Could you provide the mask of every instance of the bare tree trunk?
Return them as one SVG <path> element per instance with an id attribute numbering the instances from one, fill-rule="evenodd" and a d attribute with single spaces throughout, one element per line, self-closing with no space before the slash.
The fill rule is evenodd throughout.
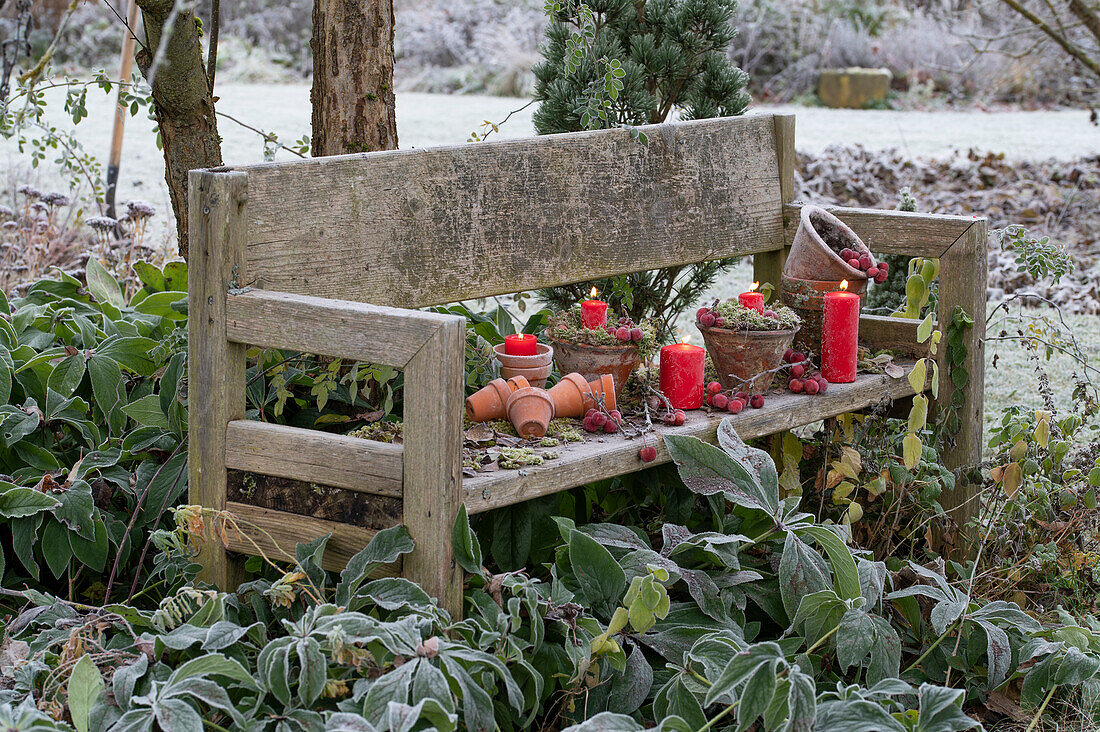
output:
<path id="1" fill-rule="evenodd" d="M 394 43 L 393 0 L 314 0 L 312 45 L 314 64 L 312 92 L 312 151 L 315 156 L 394 149 L 398 146 L 393 85 Z"/>
<path id="2" fill-rule="evenodd" d="M 200 43 L 200 27 L 197 19 L 191 11 L 179 11 L 172 20 L 173 0 L 136 0 L 142 11 L 147 44 L 137 53 L 136 60 L 147 81 L 153 70 L 151 85 L 154 108 L 163 146 L 166 171 L 165 175 L 176 220 L 179 253 L 186 260 L 188 243 L 187 190 L 187 172 L 192 169 L 220 166 L 222 159 L 212 94 L 203 62 Z M 165 33 L 169 33 L 161 59 L 154 59 Z"/>

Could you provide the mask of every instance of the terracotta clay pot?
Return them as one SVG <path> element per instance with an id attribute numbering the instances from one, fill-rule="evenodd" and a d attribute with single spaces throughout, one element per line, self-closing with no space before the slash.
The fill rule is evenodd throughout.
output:
<path id="1" fill-rule="evenodd" d="M 506 405 L 508 399 L 516 390 L 530 386 L 526 378 L 519 376 L 506 381 L 500 378 L 492 380 L 488 385 L 466 398 L 465 402 L 467 417 L 474 422 L 481 422 L 504 418 L 506 414 Z"/>
<path id="2" fill-rule="evenodd" d="M 606 346 L 596 346 L 585 344 L 568 342 L 551 339 L 554 343 L 555 354 L 554 359 L 560 372 L 565 373 L 577 372 L 586 380 L 590 382 L 598 380 L 601 375 L 610 374 L 614 382 L 614 394 L 618 396 L 631 373 L 640 364 L 640 357 L 637 346 L 633 344 Z"/>
<path id="3" fill-rule="evenodd" d="M 799 226 L 785 264 L 780 285 L 780 301 L 795 311 L 801 319 L 801 327 L 795 340 L 795 347 L 804 352 L 821 353 L 821 330 L 824 293 L 839 290 L 842 280 L 848 280 L 848 290 L 862 296 L 866 292 L 868 281 L 865 272 L 852 267 L 839 256 L 837 249 L 849 248 L 873 257 L 869 249 L 845 223 L 820 207 L 809 205 L 801 209 Z M 826 242 L 830 242 L 837 246 L 835 250 Z"/>
<path id="4" fill-rule="evenodd" d="M 554 416 L 554 403 L 546 390 L 533 387 L 527 387 L 516 391 L 509 396 L 506 406 L 508 416 L 520 437 L 528 438 L 540 438 L 545 436 L 549 423 Z"/>
<path id="5" fill-rule="evenodd" d="M 725 389 L 762 393 L 769 388 L 775 376 L 775 372 L 765 373 L 781 365 L 785 351 L 790 347 L 798 329 L 775 331 L 753 331 L 708 327 L 696 324 L 703 336 L 707 350 L 718 373 L 718 380 Z"/>
<path id="6" fill-rule="evenodd" d="M 526 356 L 506 355 L 504 344 L 498 344 L 494 346 L 495 357 L 500 365 L 500 373 L 503 378 L 508 378 L 520 376 L 526 378 L 532 387 L 543 388 L 552 371 L 553 365 L 554 349 L 545 343 L 538 343 L 536 355 Z"/>
<path id="7" fill-rule="evenodd" d="M 603 398 L 604 405 L 609 412 L 615 408 L 614 380 L 610 374 L 605 374 L 590 383 L 579 373 L 574 372 L 566 375 L 552 388 L 547 391 L 555 404 L 555 417 L 582 417 Z"/>
<path id="8" fill-rule="evenodd" d="M 866 273 L 849 265 L 838 253 L 841 249 L 849 248 L 874 258 L 869 249 L 853 231 L 838 218 L 819 206 L 808 205 L 801 208 L 799 225 L 797 229 L 782 273 L 792 278 L 812 280 L 847 280 L 852 283 L 857 280 L 867 280 Z"/>

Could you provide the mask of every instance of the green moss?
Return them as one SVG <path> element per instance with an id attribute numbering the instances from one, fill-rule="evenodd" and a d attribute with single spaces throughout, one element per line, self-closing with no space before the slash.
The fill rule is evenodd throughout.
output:
<path id="1" fill-rule="evenodd" d="M 548 426 L 547 433 L 549 437 L 554 438 L 563 443 L 583 442 L 583 436 L 577 428 L 575 421 L 565 418 L 552 419 Z"/>
<path id="2" fill-rule="evenodd" d="M 774 305 L 770 307 L 777 314 L 778 318 L 772 318 L 745 307 L 735 298 L 730 298 L 718 304 L 714 309 L 718 315 L 726 320 L 725 328 L 735 330 L 772 331 L 793 329 L 800 324 L 800 319 L 790 308 L 780 305 Z"/>
<path id="3" fill-rule="evenodd" d="M 361 426 L 350 432 L 348 436 L 388 443 L 393 443 L 403 438 L 403 422 L 399 421 L 380 421 Z"/>
<path id="4" fill-rule="evenodd" d="M 540 447 L 555 447 L 560 444 L 558 440 L 552 437 L 547 436 L 542 438 L 538 443 Z"/>
<path id="5" fill-rule="evenodd" d="M 598 346 L 619 346 L 627 344 L 618 340 L 616 336 L 603 329 L 595 330 L 584 328 L 581 322 L 581 307 L 577 305 L 569 309 L 559 312 L 551 320 L 546 330 L 547 336 L 562 341 Z M 641 341 L 633 343 L 637 348 L 643 362 L 649 361 L 656 352 L 657 342 L 657 324 L 651 321 L 634 324 L 641 329 L 643 336 Z M 615 325 L 616 317 L 609 312 L 609 321 Z"/>
<path id="6" fill-rule="evenodd" d="M 498 461 L 499 466 L 504 469 L 518 469 L 526 466 L 539 465 L 543 463 L 544 458 L 536 453 L 533 448 L 526 447 L 522 448 L 510 447 L 504 447 L 501 451 Z"/>

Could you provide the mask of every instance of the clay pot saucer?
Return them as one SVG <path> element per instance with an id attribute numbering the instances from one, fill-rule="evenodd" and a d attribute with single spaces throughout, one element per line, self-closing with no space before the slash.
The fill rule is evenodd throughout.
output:
<path id="1" fill-rule="evenodd" d="M 505 418 L 507 400 L 515 390 L 531 386 L 525 377 L 517 376 L 506 381 L 500 378 L 493 380 L 465 400 L 466 413 L 469 419 L 474 422 L 482 422 Z"/>
<path id="2" fill-rule="evenodd" d="M 508 378 L 519 376 L 526 378 L 530 385 L 539 388 L 544 387 L 546 382 L 552 371 L 553 365 L 554 349 L 545 343 L 537 343 L 536 355 L 522 356 L 505 354 L 505 344 L 498 344 L 494 346 L 494 355 L 500 366 L 501 377 Z"/>
<path id="3" fill-rule="evenodd" d="M 718 374 L 718 380 L 724 388 L 748 391 L 754 393 L 763 393 L 769 388 L 776 372 L 765 373 L 780 366 L 785 352 L 791 345 L 799 328 L 772 331 L 758 330 L 738 330 L 703 326 L 697 323 L 705 342 L 707 352 L 710 356 Z"/>
<path id="4" fill-rule="evenodd" d="M 532 387 L 518 389 L 509 396 L 506 407 L 508 416 L 520 437 L 529 438 L 540 438 L 545 436 L 549 423 L 554 416 L 554 403 L 546 390 Z"/>
<path id="5" fill-rule="evenodd" d="M 554 344 L 554 359 L 560 372 L 565 373 L 577 372 L 588 382 L 596 381 L 605 374 L 610 374 L 613 379 L 615 396 L 619 395 L 631 373 L 641 362 L 637 344 L 633 343 L 618 345 L 600 346 L 563 341 L 547 336 Z"/>
<path id="6" fill-rule="evenodd" d="M 578 372 L 566 374 L 548 393 L 555 404 L 555 417 L 582 417 L 602 399 L 607 412 L 615 409 L 616 402 L 614 378 L 609 374 L 603 374 L 597 379 L 589 382 Z"/>

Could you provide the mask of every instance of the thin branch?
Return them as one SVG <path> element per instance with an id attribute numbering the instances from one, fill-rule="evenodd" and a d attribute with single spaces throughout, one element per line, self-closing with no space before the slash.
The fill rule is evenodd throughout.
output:
<path id="1" fill-rule="evenodd" d="M 273 143 L 278 147 L 305 159 L 309 157 L 296 150 L 288 147 L 278 142 L 276 137 L 271 134 L 250 125 L 224 112 L 216 111 L 217 116 L 227 119 L 241 126 L 262 136 L 265 142 Z"/>
<path id="2" fill-rule="evenodd" d="M 1006 5 L 1048 36 L 1071 56 L 1095 75 L 1100 77 L 1100 63 L 1090 57 L 1080 48 L 1065 37 L 1061 35 L 1042 18 L 1023 6 L 1019 0 L 1000 0 Z"/>
<path id="3" fill-rule="evenodd" d="M 212 92 L 214 86 L 217 58 L 220 21 L 220 0 L 212 0 L 211 7 L 210 24 L 210 33 L 208 53 L 207 70 L 208 84 Z"/>

